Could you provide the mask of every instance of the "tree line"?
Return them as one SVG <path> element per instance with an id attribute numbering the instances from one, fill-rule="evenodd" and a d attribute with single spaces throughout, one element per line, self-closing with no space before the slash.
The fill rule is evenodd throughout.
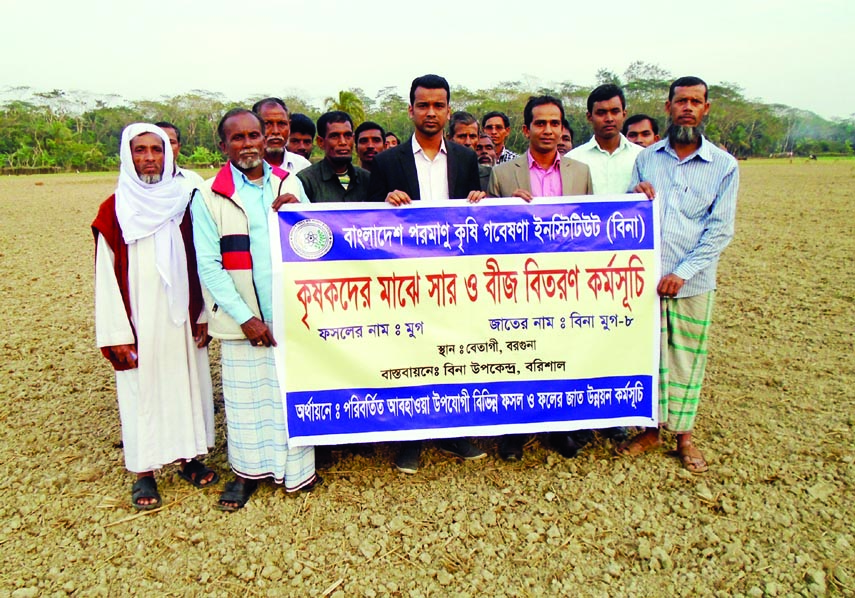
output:
<path id="1" fill-rule="evenodd" d="M 182 131 L 182 150 L 179 163 L 203 167 L 222 162 L 217 143 L 216 127 L 222 114 L 236 105 L 250 106 L 258 97 L 239 102 L 230 101 L 222 94 L 198 90 L 158 100 L 127 101 L 116 96 L 94 97 L 84 93 L 63 91 L 35 92 L 27 88 L 8 88 L 1 94 L 10 97 L 0 104 L 0 170 L 19 172 L 39 170 L 72 171 L 111 170 L 118 165 L 118 146 L 123 127 L 132 122 L 173 121 Z M 855 116 L 828 120 L 812 112 L 779 104 L 768 104 L 747 98 L 742 88 L 730 82 L 709 86 L 713 106 L 707 127 L 707 136 L 738 158 L 775 155 L 852 155 L 855 144 Z M 521 152 L 528 146 L 521 130 L 523 106 L 530 95 L 550 94 L 562 99 L 578 145 L 593 134 L 585 118 L 586 99 L 592 87 L 566 82 L 545 86 L 524 81 L 507 81 L 489 89 L 475 90 L 453 86 L 451 110 L 466 110 L 477 117 L 496 109 L 510 115 L 512 132 L 506 143 L 511 150 Z M 395 87 L 387 87 L 370 98 L 360 89 L 344 90 L 317 107 L 296 96 L 283 97 L 292 112 L 302 112 L 315 120 L 328 109 L 341 109 L 350 112 L 357 124 L 365 120 L 375 121 L 405 140 L 414 130 L 407 114 L 408 99 L 400 95 Z M 626 93 L 628 115 L 642 112 L 655 117 L 664 130 L 663 104 L 674 76 L 658 66 L 636 61 L 621 75 L 604 69 L 597 72 L 597 83 L 619 84 Z"/>

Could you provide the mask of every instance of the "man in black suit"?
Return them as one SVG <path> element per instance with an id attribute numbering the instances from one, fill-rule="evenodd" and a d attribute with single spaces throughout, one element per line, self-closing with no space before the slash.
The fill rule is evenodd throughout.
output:
<path id="1" fill-rule="evenodd" d="M 411 84 L 408 114 L 415 127 L 414 135 L 408 141 L 376 155 L 369 185 L 369 200 L 386 202 L 398 206 L 417 200 L 467 199 L 475 203 L 487 195 L 480 188 L 477 156 L 473 150 L 444 140 L 443 131 L 450 114 L 450 91 L 448 83 L 444 78 L 436 75 L 425 75 L 415 79 Z M 415 474 L 418 469 L 422 446 L 421 441 L 401 442 L 395 465 L 403 473 Z M 483 458 L 487 455 L 466 439 L 451 439 L 438 442 L 440 450 L 466 460 Z"/>
<path id="2" fill-rule="evenodd" d="M 415 79 L 411 84 L 408 114 L 415 127 L 414 135 L 406 142 L 376 155 L 369 188 L 369 201 L 386 201 L 393 205 L 403 205 L 415 200 L 464 199 L 476 202 L 485 196 L 480 187 L 477 158 L 472 150 L 453 143 L 446 143 L 442 133 L 450 114 L 450 92 L 448 82 L 442 77 L 435 75 L 425 75 Z"/>

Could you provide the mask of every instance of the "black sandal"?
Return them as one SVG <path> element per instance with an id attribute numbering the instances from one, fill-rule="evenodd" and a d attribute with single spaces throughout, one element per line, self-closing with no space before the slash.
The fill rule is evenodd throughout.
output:
<path id="1" fill-rule="evenodd" d="M 205 488 L 217 483 L 220 479 L 217 473 L 196 459 L 191 459 L 185 463 L 178 473 L 179 477 L 185 480 L 197 488 Z M 203 481 L 211 472 L 215 475 L 207 482 Z"/>
<path id="2" fill-rule="evenodd" d="M 144 476 L 136 480 L 132 487 L 132 506 L 138 510 L 151 510 L 159 508 L 163 502 L 158 492 L 156 482 L 153 476 Z M 155 502 L 150 504 L 142 504 L 138 501 L 142 499 L 155 499 Z"/>
<path id="3" fill-rule="evenodd" d="M 257 488 L 258 484 L 256 480 L 246 480 L 236 479 L 227 483 L 224 490 L 220 496 L 217 505 L 217 509 L 228 512 L 233 512 L 243 508 Z M 234 505 L 226 503 L 236 503 Z"/>
<path id="4" fill-rule="evenodd" d="M 319 474 L 315 473 L 312 480 L 308 483 L 302 487 L 298 489 L 298 492 L 305 493 L 310 493 L 318 486 L 322 484 L 324 480 Z"/>

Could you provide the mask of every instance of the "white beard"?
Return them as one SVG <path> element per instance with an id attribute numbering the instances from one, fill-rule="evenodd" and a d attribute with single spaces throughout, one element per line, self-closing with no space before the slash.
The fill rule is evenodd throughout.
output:
<path id="1" fill-rule="evenodd" d="M 237 160 L 237 165 L 240 169 L 245 171 L 253 169 L 259 166 L 262 162 L 262 158 L 257 157 L 255 158 L 248 158 L 241 160 Z"/>

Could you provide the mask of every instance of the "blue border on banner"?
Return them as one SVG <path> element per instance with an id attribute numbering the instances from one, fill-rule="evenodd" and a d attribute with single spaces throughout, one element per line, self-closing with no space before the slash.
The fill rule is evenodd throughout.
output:
<path id="1" fill-rule="evenodd" d="M 325 391 L 289 392 L 287 412 L 290 437 L 295 439 L 334 435 L 368 434 L 388 431 L 426 430 L 588 420 L 603 420 L 633 417 L 653 418 L 652 375 L 631 375 L 585 379 L 439 384 L 376 389 L 340 389 Z"/>

